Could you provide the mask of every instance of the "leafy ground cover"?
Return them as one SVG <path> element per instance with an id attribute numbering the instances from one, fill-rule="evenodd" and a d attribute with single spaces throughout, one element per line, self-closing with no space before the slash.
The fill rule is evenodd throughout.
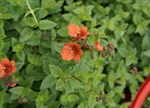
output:
<path id="1" fill-rule="evenodd" d="M 128 108 L 141 84 L 150 73 L 150 30 L 150 1 L 148 0 L 0 0 L 0 107 L 3 108 Z M 144 108 L 148 108 L 149 104 L 149 96 L 142 107 Z"/>

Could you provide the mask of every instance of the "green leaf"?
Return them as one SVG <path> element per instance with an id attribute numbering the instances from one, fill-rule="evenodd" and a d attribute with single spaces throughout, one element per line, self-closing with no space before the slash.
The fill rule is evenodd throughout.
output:
<path id="1" fill-rule="evenodd" d="M 0 13 L 0 19 L 11 19 L 12 18 L 12 14 L 5 12 L 7 13 Z"/>
<path id="2" fill-rule="evenodd" d="M 10 42 L 5 41 L 4 44 L 4 46 L 3 51 L 6 52 L 9 50 L 10 46 Z"/>
<path id="3" fill-rule="evenodd" d="M 36 102 L 36 108 L 44 108 L 44 102 Z"/>
<path id="4" fill-rule="evenodd" d="M 23 67 L 24 63 L 25 62 L 16 62 L 16 65 L 15 65 L 17 69 L 17 71 L 21 69 Z"/>
<path id="5" fill-rule="evenodd" d="M 116 78 L 116 76 L 115 76 L 113 71 L 112 70 L 109 74 L 108 78 L 108 82 L 111 89 L 112 88 L 114 87 L 114 83 Z"/>
<path id="6" fill-rule="evenodd" d="M 48 15 L 48 11 L 45 9 L 41 8 L 41 10 L 40 8 L 37 14 L 38 18 L 41 19 L 47 16 Z"/>
<path id="7" fill-rule="evenodd" d="M 77 95 L 73 94 L 68 94 L 70 95 L 64 95 L 61 97 L 61 101 L 67 103 L 69 103 L 77 101 L 79 98 Z"/>
<path id="8" fill-rule="evenodd" d="M 50 6 L 51 3 L 51 7 L 48 8 L 48 12 L 49 14 L 53 14 L 58 12 L 61 11 L 61 8 L 64 2 L 64 0 L 60 0 L 56 2 L 56 0 L 51 0 L 48 6 Z"/>
<path id="9" fill-rule="evenodd" d="M 50 68 L 51 74 L 55 77 L 60 77 L 61 76 L 63 71 L 62 70 L 60 67 L 53 65 L 49 65 L 49 70 Z"/>
<path id="10" fill-rule="evenodd" d="M 36 101 L 36 108 L 44 108 L 44 103 L 46 102 L 51 98 L 49 94 L 49 92 L 46 88 L 46 90 L 42 90 L 39 92 L 37 97 L 35 101 Z"/>
<path id="11" fill-rule="evenodd" d="M 63 27 L 61 28 L 56 32 L 62 37 L 68 37 L 69 36 L 68 32 L 68 28 L 67 27 Z"/>
<path id="12" fill-rule="evenodd" d="M 132 64 L 137 62 L 137 57 L 133 54 L 132 54 L 126 57 L 126 65 L 128 66 Z"/>
<path id="13" fill-rule="evenodd" d="M 48 30 L 54 28 L 57 24 L 55 22 L 47 20 L 41 20 L 39 23 L 39 28 L 42 30 Z"/>
<path id="14" fill-rule="evenodd" d="M 25 54 L 23 50 L 22 50 L 18 52 L 17 51 L 16 56 L 22 61 L 24 61 L 25 57 Z"/>
<path id="15" fill-rule="evenodd" d="M 25 17 L 27 18 L 23 18 L 25 19 L 23 20 L 26 25 L 30 27 L 36 27 L 37 25 L 33 17 Z"/>
<path id="16" fill-rule="evenodd" d="M 126 56 L 128 53 L 127 48 L 126 50 L 125 46 L 121 46 L 118 48 L 118 52 L 120 56 L 125 57 L 126 57 Z"/>
<path id="17" fill-rule="evenodd" d="M 0 108 L 4 108 L 4 105 L 3 104 L 5 103 L 6 93 L 5 91 L 1 91 L 0 94 L 1 103 L 0 104 Z"/>
<path id="18" fill-rule="evenodd" d="M 9 91 L 12 93 L 20 95 L 23 93 L 24 89 L 22 86 L 16 86 L 18 87 L 11 88 Z"/>
<path id="19" fill-rule="evenodd" d="M 42 0 L 42 7 L 45 8 L 50 8 L 55 5 L 56 1 L 54 0 L 48 1 L 50 0 Z"/>
<path id="20" fill-rule="evenodd" d="M 13 5 L 21 5 L 21 6 L 25 4 L 25 1 L 23 0 L 8 0 L 9 3 Z"/>
<path id="21" fill-rule="evenodd" d="M 18 41 L 16 38 L 11 38 L 11 46 L 13 47 L 17 45 Z"/>
<path id="22" fill-rule="evenodd" d="M 57 80 L 54 76 L 50 75 L 48 75 L 48 76 L 43 79 L 45 80 L 43 80 L 41 85 L 40 88 L 41 89 L 46 89 L 51 87 L 55 84 Z"/>
<path id="23" fill-rule="evenodd" d="M 117 19 L 113 18 L 109 21 L 108 26 L 108 28 L 113 31 L 114 30 L 116 29 L 116 20 Z"/>
<path id="24" fill-rule="evenodd" d="M 149 44 L 150 40 L 149 36 L 147 35 L 145 35 L 142 42 L 142 49 L 145 50 L 150 48 Z"/>
<path id="25" fill-rule="evenodd" d="M 24 45 L 25 44 L 19 43 L 13 47 L 13 51 L 15 52 L 19 52 L 23 49 Z"/>
<path id="26" fill-rule="evenodd" d="M 94 6 L 89 6 L 91 5 L 85 7 L 81 7 L 74 10 L 74 13 L 78 14 L 80 19 L 83 20 L 87 20 L 88 21 L 92 20 L 91 14 L 92 12 L 92 8 L 93 10 Z"/>
<path id="27" fill-rule="evenodd" d="M 149 20 L 143 20 L 145 21 L 141 21 L 137 26 L 136 33 L 140 33 L 142 36 L 148 28 L 148 26 L 150 22 Z"/>
<path id="28" fill-rule="evenodd" d="M 64 80 L 60 78 L 59 78 L 56 83 L 56 90 L 61 90 L 64 86 Z"/>
<path id="29" fill-rule="evenodd" d="M 33 72 L 32 71 L 35 67 L 36 66 L 32 64 L 28 64 L 26 70 L 27 73 Z"/>
<path id="30" fill-rule="evenodd" d="M 18 20 L 22 14 L 23 12 L 23 7 L 17 5 L 15 6 L 12 5 L 11 9 L 10 7 L 10 11 L 13 17 L 14 21 L 18 21 Z"/>
<path id="31" fill-rule="evenodd" d="M 34 33 L 34 35 L 30 40 L 26 41 L 26 44 L 29 45 L 34 46 L 39 45 L 41 41 L 42 33 L 41 31 L 38 31 Z"/>
<path id="32" fill-rule="evenodd" d="M 2 50 L 4 46 L 4 44 L 3 40 L 0 40 L 0 50 Z"/>
<path id="33" fill-rule="evenodd" d="M 144 51 L 143 54 L 144 55 L 148 57 L 150 57 L 150 50 L 146 50 L 148 51 Z"/>
<path id="34" fill-rule="evenodd" d="M 70 5 L 73 3 L 73 0 L 66 0 L 67 4 Z"/>
<path id="35" fill-rule="evenodd" d="M 40 60 L 40 56 L 35 54 L 34 55 L 30 53 L 28 55 L 28 61 L 32 64 L 39 66 L 41 66 L 41 64 L 42 64 Z"/>
<path id="36" fill-rule="evenodd" d="M 30 37 L 33 37 L 34 32 L 32 32 L 34 31 L 28 28 L 24 28 L 21 33 L 21 35 L 19 39 L 20 42 L 24 42 L 30 39 L 32 38 Z"/>
<path id="37" fill-rule="evenodd" d="M 64 43 L 58 43 L 54 41 L 53 40 L 51 47 L 52 49 L 59 53 L 61 52 L 62 48 L 64 45 Z"/>

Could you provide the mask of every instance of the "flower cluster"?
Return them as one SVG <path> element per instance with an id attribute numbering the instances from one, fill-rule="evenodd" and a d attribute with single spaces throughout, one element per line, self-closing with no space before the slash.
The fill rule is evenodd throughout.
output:
<path id="1" fill-rule="evenodd" d="M 14 81 L 11 77 L 12 73 L 16 72 L 15 61 L 10 61 L 6 58 L 3 58 L 0 62 L 0 78 L 1 80 L 6 78 L 10 79 L 5 82 L 7 86 L 12 87 L 16 85 Z"/>
<path id="2" fill-rule="evenodd" d="M 81 39 L 82 43 L 84 39 L 85 40 L 88 34 L 89 36 L 90 32 L 89 33 L 86 26 L 79 27 L 78 25 L 74 24 L 70 24 L 68 27 L 68 32 L 71 37 L 73 37 L 73 40 L 72 41 L 65 44 L 61 52 L 62 59 L 65 60 L 72 60 L 72 59 L 77 62 L 78 60 L 79 62 L 81 55 L 82 57 L 83 52 L 81 48 L 81 43 L 79 42 Z M 100 44 L 100 40 L 98 40 L 95 44 L 94 43 L 95 47 L 98 51 L 102 51 L 103 49 L 103 48 Z M 90 46 L 89 45 L 85 45 L 84 48 L 90 48 Z"/>

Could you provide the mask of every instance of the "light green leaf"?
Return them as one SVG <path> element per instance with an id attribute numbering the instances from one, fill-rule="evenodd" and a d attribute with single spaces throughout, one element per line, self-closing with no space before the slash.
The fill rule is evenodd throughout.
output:
<path id="1" fill-rule="evenodd" d="M 19 43 L 13 47 L 13 51 L 15 52 L 19 52 L 23 49 L 24 45 L 25 44 Z"/>
<path id="2" fill-rule="evenodd" d="M 55 77 L 60 77 L 61 76 L 63 71 L 62 70 L 60 67 L 53 65 L 49 65 L 49 70 L 50 68 L 51 74 Z"/>
<path id="3" fill-rule="evenodd" d="M 148 57 L 150 57 L 150 50 L 146 50 L 148 51 L 144 51 L 143 54 L 144 55 Z"/>
<path id="4" fill-rule="evenodd" d="M 63 88 L 64 84 L 64 80 L 60 78 L 59 78 L 56 83 L 56 90 L 61 90 Z"/>
<path id="5" fill-rule="evenodd" d="M 132 63 L 136 63 L 137 61 L 137 57 L 133 54 L 132 54 L 126 57 L 126 65 L 128 66 L 132 64 Z"/>
<path id="6" fill-rule="evenodd" d="M 108 78 L 108 82 L 111 89 L 112 88 L 114 87 L 114 83 L 116 78 L 116 76 L 115 76 L 113 71 L 112 70 L 109 74 Z"/>
<path id="7" fill-rule="evenodd" d="M 16 94 L 21 95 L 23 93 L 24 89 L 22 86 L 18 86 L 16 87 L 15 87 L 9 90 L 10 92 Z"/>
<path id="8" fill-rule="evenodd" d="M 61 97 L 61 101 L 65 103 L 69 103 L 77 101 L 79 98 L 77 95 L 73 94 L 68 94 L 70 95 L 64 95 Z"/>

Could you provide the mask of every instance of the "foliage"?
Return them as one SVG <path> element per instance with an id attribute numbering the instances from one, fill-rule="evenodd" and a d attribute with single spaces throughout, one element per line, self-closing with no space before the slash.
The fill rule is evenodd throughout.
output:
<path id="1" fill-rule="evenodd" d="M 127 108 L 134 97 L 140 85 L 144 80 L 144 78 L 150 74 L 150 44 L 149 46 L 150 38 L 150 25 L 150 1 L 148 0 L 0 0 L 0 59 L 4 58 L 8 58 L 15 61 L 17 70 L 13 75 L 18 84 L 12 88 L 5 86 L 4 80 L 0 80 L 0 108 L 14 108 L 18 107 L 29 108 L 107 108 Z M 62 60 L 60 53 L 65 43 L 69 42 L 71 38 L 68 33 L 67 28 L 69 24 L 76 24 L 80 26 L 86 26 L 90 34 L 87 36 L 86 43 L 92 47 L 94 47 L 94 42 L 100 38 L 101 44 L 105 49 L 103 52 L 93 51 L 85 49 L 80 61 L 76 62 L 72 60 L 68 61 Z M 126 90 L 130 91 L 132 95 L 132 99 L 125 101 L 125 94 Z M 114 48 L 110 47 L 110 44 L 114 45 Z"/>

